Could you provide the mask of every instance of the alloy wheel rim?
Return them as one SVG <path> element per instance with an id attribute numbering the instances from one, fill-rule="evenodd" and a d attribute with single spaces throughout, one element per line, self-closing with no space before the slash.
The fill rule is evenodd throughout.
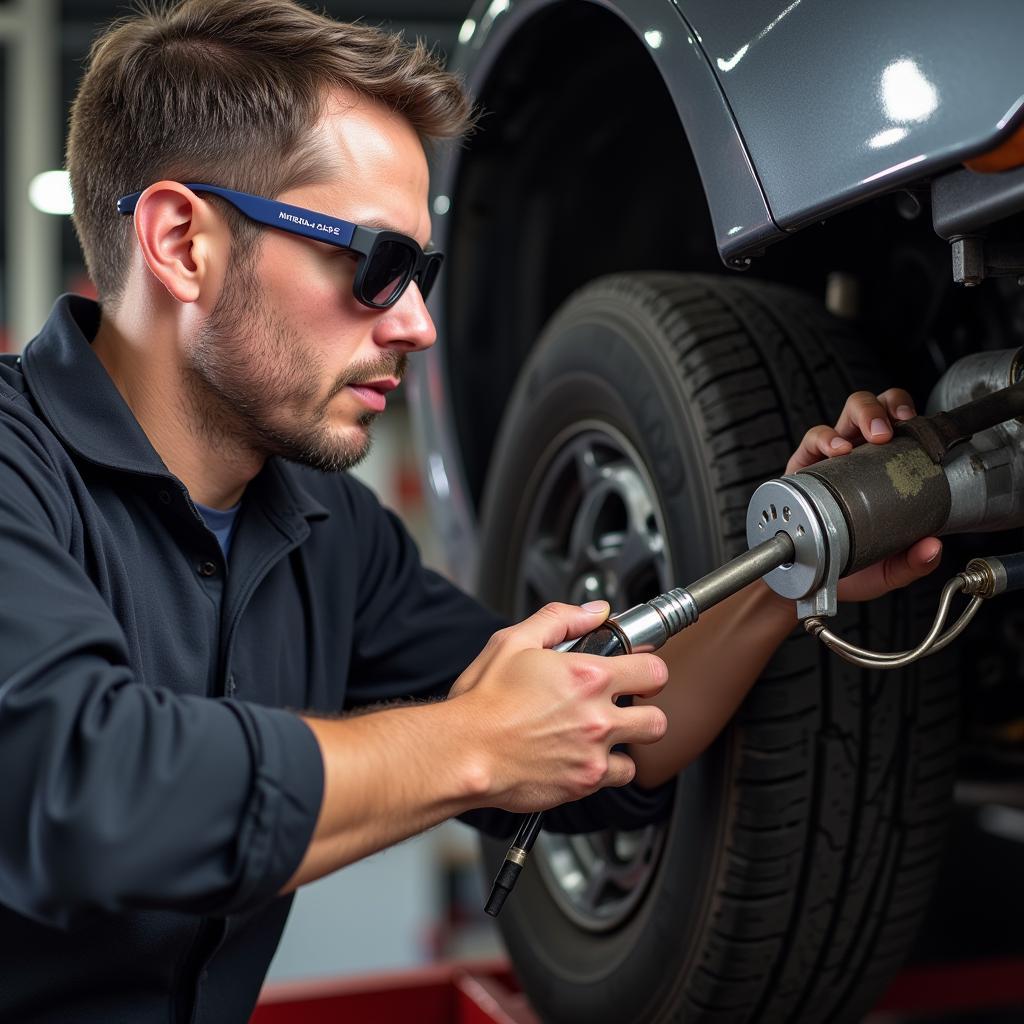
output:
<path id="1" fill-rule="evenodd" d="M 617 428 L 597 420 L 579 423 L 556 437 L 539 458 L 515 589 L 516 613 L 522 617 L 550 599 L 577 603 L 604 598 L 617 613 L 672 588 L 672 564 L 664 518 L 654 484 L 637 449 Z M 623 924 L 641 902 L 660 860 L 666 828 L 663 824 L 632 831 L 609 830 L 581 835 L 540 834 L 533 858 L 551 895 L 568 918 L 587 931 L 609 931 Z"/>

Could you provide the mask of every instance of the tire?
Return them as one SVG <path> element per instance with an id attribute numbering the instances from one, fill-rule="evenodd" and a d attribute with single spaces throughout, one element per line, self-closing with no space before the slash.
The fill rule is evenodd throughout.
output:
<path id="1" fill-rule="evenodd" d="M 542 837 L 499 921 L 515 967 L 534 1008 L 546 1022 L 855 1022 L 871 1007 L 905 956 L 927 903 L 950 813 L 958 730 L 957 684 L 947 664 L 934 657 L 900 672 L 866 672 L 830 654 L 801 630 L 783 645 L 727 730 L 679 779 L 670 821 L 639 833 L 572 838 Z M 806 296 L 767 284 L 707 276 L 646 273 L 613 276 L 593 282 L 568 299 L 547 325 L 517 382 L 499 433 L 482 509 L 482 599 L 519 618 L 544 601 L 608 597 L 616 611 L 693 580 L 744 549 L 747 498 L 760 482 L 778 474 L 808 426 L 834 419 L 850 391 L 880 385 L 856 337 Z M 842 606 L 834 627 L 858 643 L 884 650 L 903 649 L 922 636 L 935 608 L 933 596 L 903 592 L 864 605 Z M 484 839 L 485 871 L 492 878 L 508 844 Z"/>

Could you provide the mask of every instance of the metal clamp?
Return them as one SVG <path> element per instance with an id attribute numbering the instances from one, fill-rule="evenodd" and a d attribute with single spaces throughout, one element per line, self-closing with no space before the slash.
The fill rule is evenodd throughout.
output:
<path id="1" fill-rule="evenodd" d="M 831 616 L 836 614 L 838 580 L 849 558 L 849 537 L 846 522 L 838 504 L 826 485 L 812 476 L 789 475 L 763 484 L 751 496 L 747 516 L 747 539 L 750 547 L 782 531 L 793 542 L 794 554 L 792 561 L 766 574 L 763 579 L 779 595 L 797 602 L 797 613 L 802 620 L 810 616 Z"/>

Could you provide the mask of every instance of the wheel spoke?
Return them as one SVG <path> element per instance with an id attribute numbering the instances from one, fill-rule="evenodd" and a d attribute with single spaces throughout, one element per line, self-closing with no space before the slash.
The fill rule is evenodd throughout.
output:
<path id="1" fill-rule="evenodd" d="M 623 587 L 628 589 L 631 583 L 645 573 L 652 573 L 656 578 L 660 586 L 664 587 L 667 567 L 662 540 L 658 534 L 643 533 L 631 530 L 625 537 L 623 543 L 614 556 L 614 569 Z"/>
<path id="2" fill-rule="evenodd" d="M 596 455 L 594 440 L 590 437 L 585 435 L 573 442 L 573 459 L 576 471 L 581 487 L 581 491 L 586 492 L 601 481 L 603 477 L 602 468 Z"/>
<path id="3" fill-rule="evenodd" d="M 614 847 L 619 855 L 613 860 L 614 868 L 612 876 L 619 889 L 626 894 L 642 882 L 657 849 L 660 837 L 657 828 L 650 826 L 640 831 L 614 833 Z"/>
<path id="4" fill-rule="evenodd" d="M 617 838 L 619 833 L 609 830 L 575 838 L 573 845 L 579 859 L 581 869 L 586 880 L 579 893 L 578 898 L 585 910 L 598 915 L 609 901 L 609 897 L 614 898 L 630 891 L 642 877 L 644 866 L 641 859 L 634 857 L 624 861 L 617 854 Z"/>
<path id="5" fill-rule="evenodd" d="M 549 544 L 537 541 L 526 550 L 522 563 L 522 577 L 524 582 L 539 598 L 542 604 L 549 601 L 564 601 L 568 599 L 571 587 L 570 568 L 566 561 L 555 553 Z"/>
<path id="6" fill-rule="evenodd" d="M 606 480 L 602 479 L 595 482 L 589 490 L 584 491 L 570 530 L 568 557 L 569 564 L 578 571 L 589 565 L 593 565 L 597 558 L 596 531 L 599 518 L 611 491 Z"/>
<path id="7" fill-rule="evenodd" d="M 586 873 L 586 883 L 578 898 L 582 909 L 586 912 L 596 916 L 600 914 L 602 905 L 606 901 L 602 899 L 608 889 L 611 879 L 611 868 L 609 862 L 602 858 L 595 858 L 591 863 L 591 867 Z"/>

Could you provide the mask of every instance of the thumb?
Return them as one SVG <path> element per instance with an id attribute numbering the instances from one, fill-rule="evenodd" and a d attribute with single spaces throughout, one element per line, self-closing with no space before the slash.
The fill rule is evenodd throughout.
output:
<path id="1" fill-rule="evenodd" d="M 575 638 L 596 628 L 608 617 L 610 607 L 607 601 L 591 601 L 582 606 L 551 602 L 514 627 L 517 637 L 529 647 L 549 648 L 569 638 Z"/>
<path id="2" fill-rule="evenodd" d="M 938 538 L 926 538 L 913 545 L 903 553 L 886 560 L 884 574 L 885 581 L 889 589 L 900 588 L 928 574 L 938 566 L 942 545 Z"/>

